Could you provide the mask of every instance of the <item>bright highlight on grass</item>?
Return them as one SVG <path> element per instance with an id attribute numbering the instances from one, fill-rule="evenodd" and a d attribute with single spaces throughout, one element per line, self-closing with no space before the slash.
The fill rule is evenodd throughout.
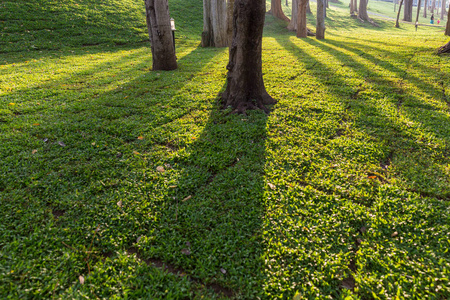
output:
<path id="1" fill-rule="evenodd" d="M 263 72 L 267 91 L 278 101 L 269 114 L 250 110 L 247 116 L 231 114 L 218 108 L 217 100 L 225 85 L 228 50 L 199 47 L 202 24 L 202 1 L 170 0 L 170 10 L 177 23 L 177 71 L 153 73 L 142 1 L 51 0 L 45 1 L 8 1 L 0 3 L 0 54 L 0 299 L 46 298 L 243 299 L 450 299 L 450 56 L 436 56 L 434 50 L 446 42 L 441 28 L 402 24 L 400 29 L 394 29 L 393 22 L 372 16 L 380 25 L 379 29 L 349 18 L 348 3 L 329 4 L 326 40 L 298 39 L 285 29 L 286 24 L 267 15 L 263 43 Z M 384 2 L 369 2 L 380 15 Z M 309 27 L 314 28 L 314 17 L 308 16 Z"/>

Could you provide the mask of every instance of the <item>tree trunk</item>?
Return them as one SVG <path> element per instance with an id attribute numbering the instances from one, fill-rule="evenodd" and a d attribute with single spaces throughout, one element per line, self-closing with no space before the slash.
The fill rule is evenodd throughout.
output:
<path id="1" fill-rule="evenodd" d="M 270 13 L 275 17 L 283 20 L 288 22 L 290 21 L 289 19 L 284 13 L 282 9 L 281 0 L 271 0 L 271 8 L 269 12 Z"/>
<path id="2" fill-rule="evenodd" d="M 433 0 L 432 3 L 431 8 L 431 12 L 433 15 L 435 10 L 436 4 L 436 0 Z"/>
<path id="3" fill-rule="evenodd" d="M 401 9 L 403 4 L 403 0 L 401 0 L 399 6 L 398 12 L 397 14 L 396 23 L 395 27 L 397 28 L 401 27 L 399 25 L 399 20 Z"/>
<path id="4" fill-rule="evenodd" d="M 300 0 L 292 0 L 292 14 L 290 22 L 287 27 L 288 30 L 293 31 L 297 31 L 297 25 L 298 8 Z"/>
<path id="5" fill-rule="evenodd" d="M 449 8 L 447 18 L 446 28 L 445 33 L 445 35 L 450 36 L 450 6 Z"/>
<path id="6" fill-rule="evenodd" d="M 325 31 L 324 12 L 324 0 L 317 0 L 317 13 L 316 32 L 316 38 L 320 40 L 320 39 L 324 39 L 325 35 Z"/>
<path id="7" fill-rule="evenodd" d="M 446 10 L 446 2 L 448 1 L 444 0 L 441 0 L 441 20 L 443 21 L 445 16 Z"/>
<path id="8" fill-rule="evenodd" d="M 409 22 L 413 21 L 412 20 L 412 16 L 413 0 L 404 0 L 404 16 L 403 20 Z"/>
<path id="9" fill-rule="evenodd" d="M 359 8 L 358 13 L 358 17 L 360 20 L 367 21 L 371 22 L 371 20 L 368 15 L 367 10 L 367 6 L 368 0 L 360 0 Z"/>
<path id="10" fill-rule="evenodd" d="M 233 23 L 232 25 L 233 14 L 234 4 L 235 0 L 228 0 L 227 3 L 227 34 L 228 46 L 230 46 L 232 41 Z"/>
<path id="11" fill-rule="evenodd" d="M 235 0 L 233 15 L 233 37 L 229 52 L 229 62 L 227 66 L 228 71 L 227 78 L 227 86 L 225 91 L 222 96 L 222 104 L 224 108 L 231 106 L 235 112 L 242 113 L 249 109 L 262 109 L 267 112 L 265 105 L 275 103 L 275 101 L 266 91 L 263 80 L 262 67 L 262 38 L 265 15 L 265 0 Z"/>
<path id="12" fill-rule="evenodd" d="M 416 30 L 417 30 L 419 15 L 421 7 L 421 0 L 418 0 L 417 11 L 415 23 L 416 25 Z"/>
<path id="13" fill-rule="evenodd" d="M 308 0 L 299 0 L 299 4 L 297 14 L 297 37 L 300 38 L 306 38 L 308 33 L 307 34 L 306 9 Z"/>
<path id="14" fill-rule="evenodd" d="M 425 0 L 424 3 L 424 7 L 423 11 L 424 9 L 423 17 L 426 18 L 427 18 L 428 0 Z"/>
<path id="15" fill-rule="evenodd" d="M 168 5 L 168 0 L 145 0 L 146 14 L 147 25 L 151 44 L 153 66 L 152 70 L 172 70 L 177 69 L 177 64 L 175 52 L 175 46 L 171 29 Z"/>
<path id="16" fill-rule="evenodd" d="M 224 47 L 228 46 L 227 25 L 227 0 L 203 0 L 203 22 L 202 43 L 202 47 Z"/>
<path id="17" fill-rule="evenodd" d="M 350 0 L 350 15 L 355 15 L 355 14 L 357 11 L 355 4 L 357 2 L 354 0 Z"/>
<path id="18" fill-rule="evenodd" d="M 312 14 L 312 12 L 310 6 L 310 1 L 308 0 L 307 3 L 307 9 L 306 10 L 307 14 Z"/>

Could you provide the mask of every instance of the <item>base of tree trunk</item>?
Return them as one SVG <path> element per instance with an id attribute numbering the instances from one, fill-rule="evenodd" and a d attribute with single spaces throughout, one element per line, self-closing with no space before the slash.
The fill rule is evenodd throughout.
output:
<path id="1" fill-rule="evenodd" d="M 450 40 L 448 43 L 438 49 L 438 54 L 450 53 Z"/>
<path id="2" fill-rule="evenodd" d="M 358 16 L 353 17 L 352 15 L 353 18 L 357 18 L 357 21 L 358 19 L 361 23 L 365 23 L 366 21 L 371 24 L 371 25 L 375 27 L 379 27 L 379 25 L 371 19 L 369 18 L 366 20 L 363 19 Z"/>

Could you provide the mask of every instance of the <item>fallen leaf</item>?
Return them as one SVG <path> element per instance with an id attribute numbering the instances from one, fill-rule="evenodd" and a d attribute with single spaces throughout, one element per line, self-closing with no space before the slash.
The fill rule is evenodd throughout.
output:
<path id="1" fill-rule="evenodd" d="M 164 173 L 165 171 L 164 167 L 163 166 L 159 166 L 155 169 L 159 172 Z"/>
<path id="2" fill-rule="evenodd" d="M 359 245 L 363 242 L 362 241 L 359 237 L 357 240 L 357 244 Z"/>
<path id="3" fill-rule="evenodd" d="M 376 179 L 378 177 L 374 176 L 368 176 L 369 179 Z"/>
<path id="4" fill-rule="evenodd" d="M 122 207 L 122 200 L 121 200 L 117 202 L 117 205 L 120 207 Z"/>
<path id="5" fill-rule="evenodd" d="M 176 188 L 178 186 L 174 185 L 170 185 L 172 186 L 169 186 L 169 188 Z"/>
<path id="6" fill-rule="evenodd" d="M 64 143 L 60 141 L 61 142 L 58 142 L 59 145 L 63 147 L 67 147 L 66 146 Z"/>
<path id="7" fill-rule="evenodd" d="M 93 142 L 92 145 L 95 146 L 96 144 L 97 143 Z"/>
<path id="8" fill-rule="evenodd" d="M 181 252 L 186 255 L 190 255 L 191 253 L 189 249 L 182 249 Z"/>
<path id="9" fill-rule="evenodd" d="M 139 141 L 140 140 L 143 140 L 145 138 L 142 136 L 138 136 Z"/>
<path id="10" fill-rule="evenodd" d="M 276 188 L 276 186 L 274 184 L 270 183 L 268 183 L 268 186 L 273 190 L 277 189 Z"/>
<path id="11" fill-rule="evenodd" d="M 363 233 L 365 233 L 367 230 L 368 229 L 364 226 L 360 228 L 360 232 Z"/>
<path id="12" fill-rule="evenodd" d="M 85 283 L 85 280 L 83 276 L 81 275 L 80 274 L 79 279 L 80 284 L 84 285 L 83 284 Z"/>
<path id="13" fill-rule="evenodd" d="M 183 199 L 182 201 L 184 202 L 192 198 L 192 195 L 189 195 L 189 196 Z"/>
<path id="14" fill-rule="evenodd" d="M 33 151 L 32 149 L 32 154 L 36 154 L 37 152 L 37 150 L 35 148 Z"/>
<path id="15" fill-rule="evenodd" d="M 136 151 L 134 151 L 132 152 L 136 155 L 140 155 L 140 153 Z"/>
<path id="16" fill-rule="evenodd" d="M 14 103 L 9 103 L 10 106 L 14 106 L 16 104 Z"/>
<path id="17" fill-rule="evenodd" d="M 224 274 L 226 274 L 227 271 L 225 269 L 221 268 L 220 271 Z"/>
<path id="18" fill-rule="evenodd" d="M 398 232 L 396 231 L 393 233 L 392 233 L 391 237 L 396 237 L 398 234 Z"/>
<path id="19" fill-rule="evenodd" d="M 44 138 L 43 140 L 44 142 L 48 142 L 48 138 Z"/>
<path id="20" fill-rule="evenodd" d="M 33 126 L 39 126 L 41 124 L 37 123 L 34 123 Z"/>

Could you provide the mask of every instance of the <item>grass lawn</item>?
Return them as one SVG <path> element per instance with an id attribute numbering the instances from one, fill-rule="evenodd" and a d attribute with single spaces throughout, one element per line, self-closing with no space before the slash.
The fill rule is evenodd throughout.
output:
<path id="1" fill-rule="evenodd" d="M 90 299 L 129 298 L 162 299 L 358 299 L 450 299 L 450 56 L 435 56 L 435 49 L 447 42 L 441 28 L 393 27 L 393 23 L 377 19 L 378 29 L 349 18 L 347 8 L 332 7 L 328 12 L 326 40 L 297 39 L 284 23 L 267 15 L 263 44 L 263 66 L 266 89 L 278 102 L 269 115 L 253 110 L 243 117 L 218 108 L 218 94 L 225 89 L 227 49 L 200 48 L 202 0 L 169 0 L 169 6 L 178 28 L 176 43 L 179 69 L 169 72 L 151 72 L 151 53 L 148 42 L 142 0 L 44 0 L 6 0 L 0 6 L 0 299 Z M 307 26 L 315 27 L 312 15 Z"/>

